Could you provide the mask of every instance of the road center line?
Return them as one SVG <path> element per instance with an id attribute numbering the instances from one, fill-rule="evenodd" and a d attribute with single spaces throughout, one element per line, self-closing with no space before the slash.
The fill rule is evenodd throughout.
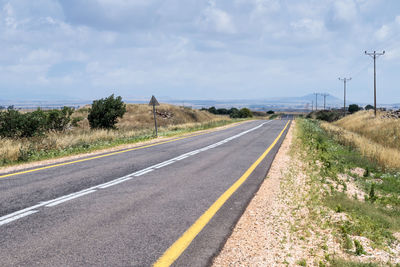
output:
<path id="1" fill-rule="evenodd" d="M 115 179 L 111 181 L 88 188 L 74 193 L 63 196 L 47 201 L 41 202 L 35 205 L 12 213 L 4 216 L 0 217 L 0 226 L 10 222 L 29 215 L 38 212 L 32 210 L 42 207 L 53 207 L 60 204 L 73 199 L 95 192 L 100 189 L 104 189 L 109 187 L 129 180 L 133 177 L 137 177 L 148 173 L 165 166 L 169 165 L 178 161 L 219 146 L 239 137 L 251 132 L 260 128 L 264 125 L 272 121 L 267 121 L 255 127 L 235 135 L 213 144 L 178 156 L 174 158 L 165 161 L 146 168 L 124 176 Z"/>

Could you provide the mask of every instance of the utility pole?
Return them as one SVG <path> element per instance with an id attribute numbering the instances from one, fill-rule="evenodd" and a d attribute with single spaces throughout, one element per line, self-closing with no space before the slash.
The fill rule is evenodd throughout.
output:
<path id="1" fill-rule="evenodd" d="M 312 99 L 312 112 L 314 109 L 314 101 Z"/>
<path id="2" fill-rule="evenodd" d="M 315 108 L 316 106 L 316 112 L 318 109 L 318 103 L 317 105 L 318 101 L 317 103 L 318 93 L 314 93 L 315 94 L 316 104 Z"/>
<path id="3" fill-rule="evenodd" d="M 346 116 L 346 86 L 347 82 L 351 80 L 353 78 L 349 77 L 351 78 L 339 78 L 341 77 L 338 78 L 339 80 L 344 82 L 344 109 L 343 113 L 344 111 L 344 116 Z"/>
<path id="4" fill-rule="evenodd" d="M 324 94 L 320 94 L 324 97 L 324 110 L 326 110 L 326 97 L 330 95 L 325 93 Z"/>
<path id="5" fill-rule="evenodd" d="M 377 53 L 376 51 L 372 52 L 368 53 L 370 52 L 365 51 L 365 55 L 368 55 L 372 57 L 374 61 L 374 113 L 376 118 L 377 109 L 376 106 L 376 58 L 380 56 L 385 54 L 385 51 L 384 51 L 381 53 Z"/>

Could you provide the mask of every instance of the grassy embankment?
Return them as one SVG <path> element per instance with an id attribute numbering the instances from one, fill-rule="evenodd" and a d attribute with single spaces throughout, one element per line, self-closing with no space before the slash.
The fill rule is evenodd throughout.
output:
<path id="1" fill-rule="evenodd" d="M 325 262 L 332 266 L 395 266 L 400 266 L 398 262 L 400 255 L 399 245 L 400 231 L 400 173 L 396 170 L 392 160 L 383 156 L 387 148 L 393 158 L 398 153 L 395 141 L 385 141 L 396 136 L 396 127 L 391 123 L 370 118 L 369 113 L 362 113 L 346 118 L 332 125 L 311 120 L 298 119 L 297 128 L 297 136 L 301 154 L 306 166 L 307 175 L 310 179 L 308 197 L 308 205 L 312 222 L 318 224 L 323 229 L 331 229 L 332 233 L 340 244 L 343 254 L 339 255 L 329 254 L 330 248 L 323 246 L 326 252 Z M 336 125 L 347 127 L 353 133 Z M 364 121 L 360 122 L 360 117 L 365 117 Z M 375 122 L 375 126 L 369 125 Z M 375 160 L 376 155 L 380 157 Z"/>
<path id="2" fill-rule="evenodd" d="M 117 123 L 117 130 L 103 130 L 99 129 L 95 130 L 90 129 L 87 118 L 88 112 L 88 107 L 80 108 L 73 113 L 72 118 L 80 118 L 81 120 L 75 127 L 71 127 L 63 133 L 53 132 L 41 137 L 25 138 L 18 139 L 0 138 L 0 166 L 3 166 L 70 155 L 102 149 L 124 144 L 134 143 L 149 140 L 154 138 L 154 125 L 152 107 L 144 104 L 128 104 L 126 113 L 122 119 Z M 157 108 L 157 120 L 159 127 L 159 136 L 166 137 L 225 125 L 243 120 L 244 119 L 231 119 L 227 116 L 220 116 L 204 111 L 164 104 Z"/>
<path id="3" fill-rule="evenodd" d="M 333 136 L 341 143 L 356 148 L 364 156 L 377 163 L 386 169 L 400 169 L 400 119 L 382 118 L 385 112 L 379 112 L 376 118 L 374 116 L 373 111 L 361 111 L 333 123 L 322 123 L 322 127 Z"/>

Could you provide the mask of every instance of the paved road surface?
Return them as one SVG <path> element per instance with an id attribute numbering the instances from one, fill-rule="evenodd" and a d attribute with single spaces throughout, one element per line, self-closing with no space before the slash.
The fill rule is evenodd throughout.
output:
<path id="1" fill-rule="evenodd" d="M 223 244 L 233 227 L 262 181 L 287 130 L 288 120 L 250 121 L 227 129 L 185 138 L 97 158 L 38 170 L 32 169 L 27 172 L 8 176 L 0 175 L 0 266 L 81 266 L 86 265 L 109 266 L 151 266 L 178 240 L 187 242 L 179 252 L 175 247 L 168 250 L 178 259 L 169 261 L 175 266 L 206 266 Z M 198 235 L 185 233 L 204 213 L 210 217 Z M 225 202 L 217 199 L 240 178 L 248 176 L 237 190 L 232 191 Z M 216 201 L 223 205 L 214 216 L 207 211 Z M 260 156 L 270 148 L 265 158 Z M 251 166 L 256 169 L 247 171 Z"/>

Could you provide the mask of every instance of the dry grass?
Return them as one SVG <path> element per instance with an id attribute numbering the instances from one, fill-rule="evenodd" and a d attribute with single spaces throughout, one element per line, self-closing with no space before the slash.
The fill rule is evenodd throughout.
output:
<path id="1" fill-rule="evenodd" d="M 205 111 L 193 109 L 186 107 L 182 107 L 166 104 L 162 104 L 156 108 L 157 112 L 157 122 L 160 127 L 169 127 L 172 125 L 178 125 L 192 123 L 202 123 L 211 121 L 226 120 L 227 117 L 223 116 L 218 116 Z M 149 129 L 154 127 L 154 124 L 152 107 L 146 104 L 127 104 L 127 111 L 123 117 L 117 124 L 117 128 L 121 130 L 136 130 Z M 74 113 L 72 117 L 82 117 L 86 119 L 79 123 L 81 129 L 89 129 L 89 124 L 87 120 L 88 110 L 89 106 L 85 106 Z"/>
<path id="2" fill-rule="evenodd" d="M 354 114 L 346 117 L 334 123 L 334 125 L 338 126 L 347 130 L 358 134 L 386 148 L 394 148 L 400 150 L 400 119 L 382 118 L 385 112 L 379 111 L 376 118 L 375 118 L 372 110 L 368 111 L 361 111 Z"/>
<path id="3" fill-rule="evenodd" d="M 365 156 L 373 161 L 375 161 L 382 166 L 391 169 L 400 169 L 400 150 L 383 145 L 380 143 L 373 141 L 375 139 L 370 139 L 368 134 L 364 136 L 357 133 L 329 123 L 324 122 L 321 123 L 321 127 L 337 139 L 340 143 L 354 147 L 360 151 L 363 156 Z M 360 122 L 358 125 L 360 128 L 369 129 L 369 132 L 375 132 L 368 126 L 363 126 Z M 383 133 L 387 132 L 385 128 L 380 129 Z M 348 127 L 352 123 L 345 121 Z M 382 135 L 379 140 L 384 140 Z M 336 123 L 344 124 L 344 121 Z M 384 127 L 382 122 L 380 127 Z M 376 134 L 377 137 L 380 134 Z M 368 132 L 367 130 L 363 132 Z M 347 118 L 343 119 L 346 120 Z"/>
<path id="4" fill-rule="evenodd" d="M 128 104 L 126 113 L 122 119 L 117 123 L 118 130 L 91 130 L 87 119 L 88 111 L 88 106 L 77 110 L 71 117 L 80 117 L 84 119 L 78 123 L 78 127 L 74 127 L 62 133 L 49 133 L 46 137 L 23 139 L 16 139 L 0 138 L 0 165 L 7 165 L 14 162 L 53 157 L 48 151 L 55 151 L 54 156 L 66 155 L 85 151 L 112 145 L 114 143 L 126 143 L 139 141 L 152 135 L 154 127 L 152 108 L 145 104 Z M 225 116 L 220 116 L 214 115 L 205 111 L 196 110 L 165 104 L 161 104 L 157 109 L 157 120 L 161 134 L 167 135 L 172 131 L 178 131 L 183 132 L 198 128 L 208 123 L 216 123 L 230 120 Z"/>

